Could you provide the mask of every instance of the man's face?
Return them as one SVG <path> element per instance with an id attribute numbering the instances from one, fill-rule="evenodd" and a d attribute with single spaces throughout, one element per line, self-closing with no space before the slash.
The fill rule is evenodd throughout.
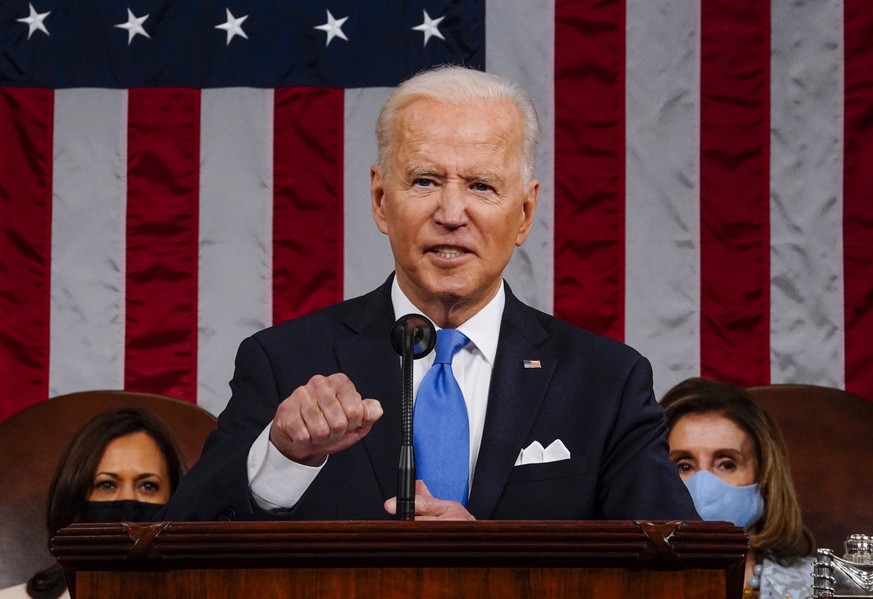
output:
<path id="1" fill-rule="evenodd" d="M 503 271 L 516 245 L 521 245 L 529 232 L 535 210 L 539 185 L 536 180 L 525 184 L 522 174 L 522 123 L 516 107 L 508 101 L 479 102 L 455 106 L 420 97 L 402 108 L 395 123 L 393 153 L 383 171 L 378 165 L 371 168 L 371 194 L 373 215 L 379 229 L 389 237 L 394 257 L 398 284 L 415 305 L 437 321 L 440 326 L 457 326 L 477 312 L 493 298 L 501 283 Z"/>

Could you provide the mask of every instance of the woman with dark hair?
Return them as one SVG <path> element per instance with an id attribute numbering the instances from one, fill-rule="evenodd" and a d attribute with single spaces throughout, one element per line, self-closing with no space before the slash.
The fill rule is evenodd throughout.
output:
<path id="1" fill-rule="evenodd" d="M 745 389 L 733 384 L 701 378 L 690 378 L 675 386 L 660 401 L 666 414 L 670 454 L 691 494 L 698 512 L 703 519 L 728 521 L 745 528 L 750 538 L 750 551 L 746 562 L 744 598 L 812 598 L 812 568 L 814 543 L 810 533 L 804 526 L 792 479 L 784 440 L 776 423 Z"/>
<path id="2" fill-rule="evenodd" d="M 70 443 L 57 467 L 49 491 L 46 522 L 50 537 L 61 528 L 76 522 L 149 521 L 167 501 L 185 472 L 176 444 L 166 427 L 155 417 L 140 409 L 122 408 L 100 414 L 84 425 Z M 33 575 L 27 583 L 0 592 L 0 598 L 28 597 L 51 599 L 68 595 L 62 569 L 56 564 Z"/>

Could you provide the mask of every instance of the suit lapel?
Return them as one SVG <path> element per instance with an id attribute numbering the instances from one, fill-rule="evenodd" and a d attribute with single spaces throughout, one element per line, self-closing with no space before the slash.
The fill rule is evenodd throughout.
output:
<path id="1" fill-rule="evenodd" d="M 550 380 L 556 366 L 556 358 L 541 349 L 542 342 L 547 338 L 547 333 L 529 313 L 530 309 L 517 300 L 507 288 L 507 297 L 490 388 L 486 418 L 468 506 L 468 510 L 478 519 L 489 518 L 511 473 L 545 395 Z M 540 360 L 541 368 L 524 368 L 524 361 L 530 359 Z"/>
<path id="2" fill-rule="evenodd" d="M 507 287 L 506 302 L 490 389 L 485 424 L 467 509 L 478 519 L 487 519 L 493 511 L 538 412 L 557 362 L 555 357 L 542 351 L 541 345 L 548 335 L 532 315 L 530 309 L 515 298 Z M 385 284 L 370 294 L 363 306 L 357 305 L 344 316 L 344 322 L 354 333 L 335 347 L 339 370 L 347 374 L 363 397 L 379 399 L 385 413 L 362 442 L 383 495 L 388 498 L 396 495 L 400 436 L 400 361 L 390 344 L 390 331 L 395 319 L 390 297 L 391 277 Z M 523 363 L 527 359 L 541 360 L 541 368 L 524 368 Z"/>
<path id="3" fill-rule="evenodd" d="M 400 395 L 401 375 L 399 357 L 390 345 L 390 333 L 394 320 L 393 309 L 390 297 L 391 277 L 387 282 L 372 294 L 372 300 L 361 310 L 348 314 L 345 323 L 357 333 L 337 346 L 335 350 L 340 371 L 346 373 L 364 398 L 372 398 L 380 401 L 384 414 L 362 441 L 384 497 L 390 497 L 396 495 L 396 487 L 400 440 Z"/>

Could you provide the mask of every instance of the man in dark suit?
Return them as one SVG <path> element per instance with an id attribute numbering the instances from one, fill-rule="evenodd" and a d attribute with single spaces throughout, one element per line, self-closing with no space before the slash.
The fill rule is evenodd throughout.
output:
<path id="1" fill-rule="evenodd" d="M 410 312 L 422 312 L 440 329 L 456 329 L 466 336 L 450 364 L 466 406 L 463 457 L 464 491 L 457 501 L 431 495 L 426 481 L 416 483 L 416 519 L 697 519 L 692 502 L 667 454 L 664 418 L 653 396 L 650 364 L 631 348 L 573 326 L 522 304 L 501 280 L 514 248 L 527 238 L 537 204 L 539 185 L 533 174 L 539 124 L 527 94 L 513 84 L 489 74 L 458 67 L 445 67 L 418 75 L 397 88 L 382 109 L 377 126 L 380 162 L 371 168 L 372 213 L 378 228 L 390 238 L 396 273 L 373 292 L 259 332 L 241 344 L 231 385 L 232 397 L 199 462 L 186 477 L 162 516 L 167 519 L 382 519 L 394 514 L 400 437 L 400 360 L 391 345 L 390 332 L 396 318 Z M 418 390 L 433 356 L 415 362 L 414 387 Z"/>

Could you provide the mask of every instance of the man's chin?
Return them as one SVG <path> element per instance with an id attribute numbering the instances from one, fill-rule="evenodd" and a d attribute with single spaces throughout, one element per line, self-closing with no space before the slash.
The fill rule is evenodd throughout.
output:
<path id="1" fill-rule="evenodd" d="M 455 310 L 482 302 L 486 295 L 482 290 L 474 285 L 453 285 L 443 284 L 430 287 L 430 296 L 437 302 L 446 308 Z"/>
<path id="2" fill-rule="evenodd" d="M 398 274 L 398 281 L 410 299 L 417 298 L 423 303 L 431 305 L 438 304 L 445 308 L 462 307 L 467 304 L 477 302 L 479 298 L 489 294 L 483 291 L 480 278 L 476 276 L 470 276 L 470 273 L 458 269 L 453 271 L 431 271 L 426 273 L 419 271 L 417 277 L 406 278 Z"/>
<path id="3" fill-rule="evenodd" d="M 472 297 L 480 291 L 475 284 L 471 283 L 468 277 L 465 277 L 456 272 L 456 273 L 441 275 L 439 274 L 431 278 L 427 283 L 426 289 L 431 296 L 444 302 L 452 303 L 469 301 Z"/>

